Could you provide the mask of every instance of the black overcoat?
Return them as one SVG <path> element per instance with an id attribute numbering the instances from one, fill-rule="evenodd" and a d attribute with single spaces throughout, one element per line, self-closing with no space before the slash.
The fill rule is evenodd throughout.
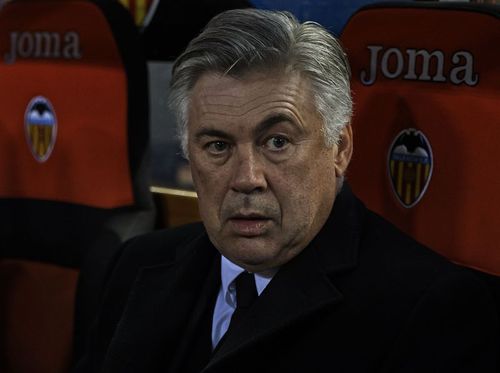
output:
<path id="1" fill-rule="evenodd" d="M 456 266 L 408 237 L 365 207 L 346 186 L 337 198 L 331 215 L 319 234 L 302 253 L 281 268 L 253 306 L 245 323 L 233 329 L 202 372 L 330 372 L 334 373 L 389 372 L 412 373 L 451 372 L 489 373 L 497 371 L 499 328 L 494 300 L 480 277 L 471 270 Z M 194 327 L 207 311 L 205 305 L 211 304 L 220 283 L 218 271 L 220 256 L 209 240 L 201 223 L 162 231 L 132 239 L 120 250 L 109 279 L 101 313 L 97 321 L 88 352 L 76 368 L 77 372 L 182 372 L 185 359 L 195 359 L 189 348 L 198 336 Z"/>

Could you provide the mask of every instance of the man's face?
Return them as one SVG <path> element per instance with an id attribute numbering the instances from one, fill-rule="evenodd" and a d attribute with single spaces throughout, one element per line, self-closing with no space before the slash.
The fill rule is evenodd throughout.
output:
<path id="1" fill-rule="evenodd" d="M 323 226 L 331 210 L 336 192 L 336 178 L 345 172 L 351 153 L 351 131 L 349 126 L 343 131 L 342 146 L 326 147 L 322 129 L 322 121 L 315 108 L 309 82 L 298 74 L 280 74 L 273 71 L 266 73 L 254 73 L 239 79 L 213 74 L 204 74 L 193 88 L 188 116 L 188 149 L 195 188 L 198 194 L 200 214 L 212 243 L 228 259 L 250 271 L 259 272 L 281 266 L 302 251 Z"/>

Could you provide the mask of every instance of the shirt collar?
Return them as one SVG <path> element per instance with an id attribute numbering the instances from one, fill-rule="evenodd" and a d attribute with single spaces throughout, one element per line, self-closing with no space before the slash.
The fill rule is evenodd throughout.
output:
<path id="1" fill-rule="evenodd" d="M 245 270 L 243 268 L 235 264 L 229 260 L 225 257 L 221 255 L 221 275 L 222 289 L 224 293 L 225 298 L 228 299 L 228 293 L 234 293 L 234 289 L 229 289 L 233 282 L 239 274 Z M 267 286 L 272 279 L 277 270 L 269 272 L 264 274 L 258 273 L 254 273 L 258 295 L 260 295 Z"/>

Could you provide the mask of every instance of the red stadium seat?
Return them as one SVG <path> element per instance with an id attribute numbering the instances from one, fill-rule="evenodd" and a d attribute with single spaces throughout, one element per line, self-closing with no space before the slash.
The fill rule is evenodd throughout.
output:
<path id="1" fill-rule="evenodd" d="M 152 229 L 154 222 L 153 204 L 149 187 L 148 151 L 149 147 L 147 71 L 138 40 L 138 32 L 128 12 L 115 1 L 49 0 L 13 0 L 0 9 L 0 312 L 0 372 L 67 372 L 72 353 L 72 338 L 74 323 L 75 295 L 78 287 L 78 301 L 76 305 L 76 354 L 84 348 L 86 334 L 99 301 L 99 293 L 105 274 L 105 265 L 119 244 L 130 237 Z"/>
<path id="2" fill-rule="evenodd" d="M 354 157 L 347 176 L 354 190 L 370 207 L 419 240 L 454 261 L 493 274 L 500 275 L 500 244 L 498 238 L 500 219 L 500 175 L 496 154 L 500 146 L 500 34 L 500 7 L 473 4 L 422 3 L 406 2 L 368 6 L 357 12 L 350 20 L 344 30 L 341 39 L 349 55 L 352 68 L 352 87 L 355 103 L 353 126 L 355 145 Z"/>

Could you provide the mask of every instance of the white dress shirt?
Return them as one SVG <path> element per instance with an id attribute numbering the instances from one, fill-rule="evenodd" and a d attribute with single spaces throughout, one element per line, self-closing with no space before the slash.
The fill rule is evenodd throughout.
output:
<path id="1" fill-rule="evenodd" d="M 221 287 L 218 294 L 213 314 L 212 329 L 212 345 L 214 349 L 228 329 L 232 315 L 236 308 L 236 291 L 234 281 L 238 275 L 244 271 L 244 269 L 233 263 L 223 256 L 221 256 Z M 267 286 L 276 272 L 275 270 L 270 273 L 262 274 L 256 273 L 254 274 L 257 292 L 259 296 Z"/>

